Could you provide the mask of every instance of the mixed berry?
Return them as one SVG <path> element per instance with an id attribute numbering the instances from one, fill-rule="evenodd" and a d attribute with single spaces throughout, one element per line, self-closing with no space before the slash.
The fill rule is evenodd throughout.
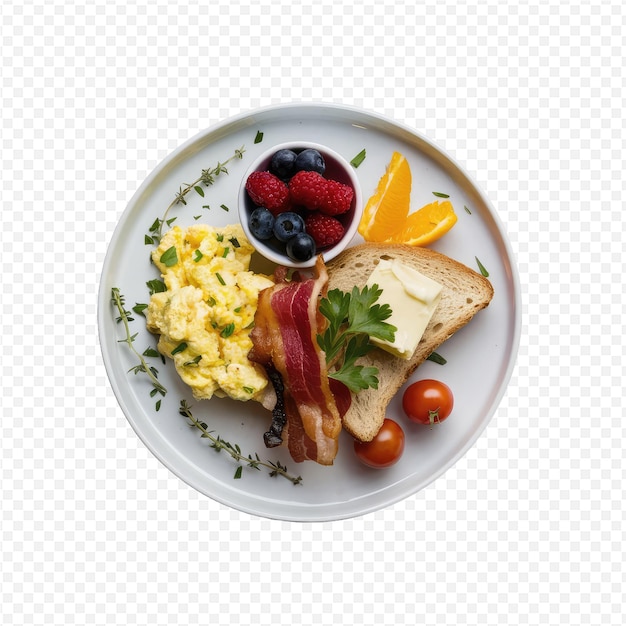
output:
<path id="1" fill-rule="evenodd" d="M 351 209 L 354 191 L 351 186 L 325 177 L 326 165 L 323 155 L 316 149 L 308 148 L 301 151 L 286 149 L 279 150 L 270 158 L 269 169 L 251 173 L 246 182 L 246 190 L 255 207 L 249 217 L 249 228 L 253 236 L 265 242 L 278 242 L 292 260 L 300 262 L 308 261 L 318 252 L 334 245 L 344 236 L 345 228 L 340 219 Z"/>

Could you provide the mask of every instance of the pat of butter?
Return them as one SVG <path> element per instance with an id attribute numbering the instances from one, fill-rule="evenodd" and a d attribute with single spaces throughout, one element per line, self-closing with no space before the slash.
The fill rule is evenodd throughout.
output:
<path id="1" fill-rule="evenodd" d="M 372 343 L 393 354 L 407 360 L 412 357 L 441 298 L 442 286 L 435 281 L 406 265 L 394 260 L 390 261 L 382 259 L 368 279 L 367 286 L 376 284 L 383 291 L 377 303 L 389 305 L 393 313 L 386 321 L 397 328 L 393 343 L 371 338 Z"/>

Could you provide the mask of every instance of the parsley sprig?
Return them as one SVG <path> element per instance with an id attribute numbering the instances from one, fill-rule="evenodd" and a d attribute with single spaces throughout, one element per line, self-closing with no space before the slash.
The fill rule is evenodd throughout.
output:
<path id="1" fill-rule="evenodd" d="M 354 392 L 370 387 L 378 389 L 378 369 L 371 366 L 356 365 L 356 361 L 375 347 L 370 341 L 370 337 L 393 342 L 397 328 L 385 321 L 391 316 L 392 312 L 388 304 L 376 304 L 383 291 L 377 285 L 369 286 L 365 285 L 361 291 L 355 286 L 350 294 L 337 289 L 330 290 L 320 302 L 319 310 L 329 323 L 327 329 L 317 337 L 319 346 L 325 353 L 330 377 L 340 381 Z"/>
<path id="2" fill-rule="evenodd" d="M 287 472 L 287 467 L 282 464 L 278 461 L 274 463 L 270 461 L 265 462 L 261 460 L 257 453 L 247 456 L 243 454 L 239 445 L 230 443 L 222 438 L 218 435 L 214 435 L 208 429 L 207 424 L 195 418 L 191 412 L 191 408 L 185 400 L 181 400 L 180 405 L 179 413 L 188 420 L 190 425 L 198 429 L 201 433 L 201 438 L 209 439 L 211 443 L 210 446 L 217 452 L 224 451 L 239 463 L 234 474 L 234 479 L 239 479 L 242 477 L 244 464 L 248 467 L 259 470 L 263 467 L 269 470 L 269 475 L 272 477 L 280 476 L 285 478 L 295 485 L 301 484 L 302 480 L 301 476 L 295 476 Z"/>

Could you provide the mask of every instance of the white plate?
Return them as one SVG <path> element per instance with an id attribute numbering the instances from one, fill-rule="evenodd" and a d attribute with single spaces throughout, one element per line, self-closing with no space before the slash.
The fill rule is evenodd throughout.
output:
<path id="1" fill-rule="evenodd" d="M 503 395 L 514 365 L 520 334 L 520 292 L 516 266 L 502 225 L 490 202 L 462 168 L 426 138 L 407 127 L 377 115 L 352 108 L 327 104 L 295 104 L 270 107 L 235 117 L 198 134 L 167 157 L 138 189 L 122 216 L 112 238 L 102 271 L 98 315 L 102 353 L 111 384 L 125 415 L 141 440 L 172 472 L 200 492 L 224 504 L 255 515 L 292 521 L 319 521 L 353 517 L 390 505 L 419 491 L 447 470 L 470 448 L 487 425 Z M 237 220 L 237 194 L 241 178 L 249 163 L 266 147 L 294 139 L 326 144 L 350 160 L 365 147 L 368 156 L 357 169 L 365 199 L 371 195 L 395 149 L 408 158 L 413 174 L 412 209 L 433 201 L 433 192 L 448 193 L 459 217 L 456 226 L 432 247 L 478 270 L 476 256 L 487 270 L 496 294 L 491 304 L 437 351 L 448 360 L 445 366 L 426 361 L 410 380 L 433 377 L 448 383 L 455 395 L 455 411 L 441 426 L 431 429 L 409 423 L 402 414 L 400 392 L 389 406 L 388 415 L 398 421 L 406 432 L 406 449 L 401 461 L 387 470 L 370 470 L 354 458 L 350 436 L 341 434 L 339 455 L 331 468 L 308 462 L 295 464 L 284 449 L 265 450 L 261 436 L 269 424 L 269 414 L 256 405 L 220 399 L 196 402 L 176 375 L 172 363 L 154 362 L 168 391 L 158 412 L 147 379 L 128 372 L 137 363 L 125 344 L 118 342 L 124 336 L 111 303 L 111 289 L 118 286 L 129 308 L 150 298 L 145 282 L 159 275 L 148 259 L 152 247 L 143 242 L 154 219 L 160 218 L 182 185 L 194 182 L 204 170 L 226 160 L 235 150 L 245 145 L 244 159 L 230 162 L 227 175 L 219 176 L 203 198 L 194 192 L 187 195 L 187 205 L 177 205 L 170 214 L 182 226 L 198 223 L 193 216 L 215 225 L 226 225 Z M 225 452 L 216 453 L 178 413 L 181 398 L 190 402 L 194 416 L 205 421 L 214 433 L 239 446 L 245 454 L 258 452 L 261 458 L 286 464 L 290 472 L 303 477 L 300 485 L 245 467 L 241 479 L 234 479 L 236 464 Z M 157 344 L 140 315 L 135 317 L 131 331 L 138 333 L 135 345 L 141 350 Z M 262 142 L 254 144 L 257 131 L 263 132 Z"/>

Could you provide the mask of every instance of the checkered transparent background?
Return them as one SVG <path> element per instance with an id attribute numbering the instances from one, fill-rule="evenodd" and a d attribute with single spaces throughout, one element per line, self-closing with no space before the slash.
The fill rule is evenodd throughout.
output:
<path id="1" fill-rule="evenodd" d="M 373 1 L 261 2 L 79 2 L 7 1 L 0 6 L 2 37 L 2 327 L 2 422 L 0 426 L 0 621 L 4 624 L 498 624 L 623 624 L 624 618 L 623 319 L 624 37 L 626 18 L 622 3 L 530 2 Z M 162 158 L 199 130 L 241 111 L 293 100 L 341 102 L 388 115 L 421 130 L 461 162 L 490 196 L 507 228 L 518 261 L 523 293 L 523 334 L 516 370 L 495 418 L 472 450 L 439 480 L 410 499 L 368 516 L 334 523 L 296 524 L 259 519 L 218 505 L 181 483 L 146 450 L 127 424 L 108 384 L 97 341 L 96 298 L 100 269 L 116 222 L 136 188 Z"/>

